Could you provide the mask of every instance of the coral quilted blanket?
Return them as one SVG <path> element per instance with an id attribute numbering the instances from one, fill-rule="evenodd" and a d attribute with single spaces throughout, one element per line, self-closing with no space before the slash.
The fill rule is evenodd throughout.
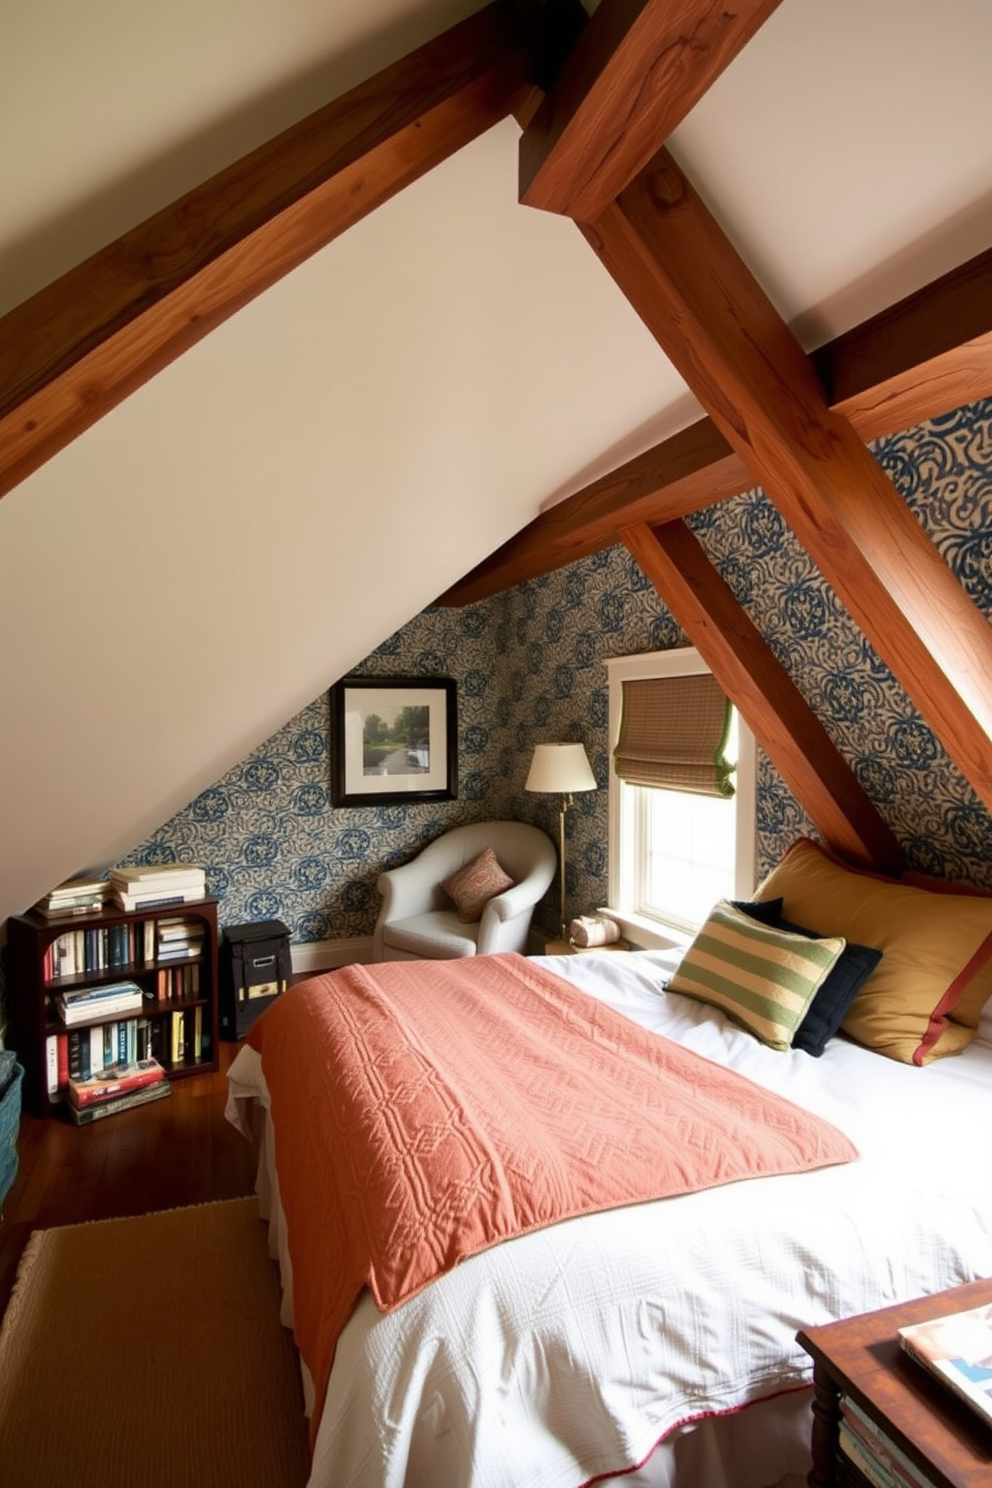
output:
<path id="1" fill-rule="evenodd" d="M 246 1041 L 259 1051 L 270 1095 L 281 1195 L 290 1237 L 296 1338 L 322 1403 L 339 1333 L 362 1289 L 368 1286 L 381 1310 L 392 1309 L 464 1259 L 509 1238 L 576 1216 L 742 1180 L 847 1162 L 858 1155 L 846 1137 L 820 1118 L 642 1027 L 522 956 L 505 954 L 453 961 L 392 963 L 349 967 L 296 985 L 253 1026 Z"/>

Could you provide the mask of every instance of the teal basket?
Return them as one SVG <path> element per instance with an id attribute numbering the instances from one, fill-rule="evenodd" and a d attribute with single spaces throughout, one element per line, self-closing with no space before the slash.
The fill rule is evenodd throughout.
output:
<path id="1" fill-rule="evenodd" d="M 0 1216 L 6 1198 L 18 1171 L 18 1142 L 21 1108 L 21 1088 L 24 1072 L 13 1053 L 0 1050 Z"/>

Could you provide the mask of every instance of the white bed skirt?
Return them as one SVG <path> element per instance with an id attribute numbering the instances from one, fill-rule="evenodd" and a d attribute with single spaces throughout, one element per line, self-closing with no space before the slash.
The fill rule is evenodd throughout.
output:
<path id="1" fill-rule="evenodd" d="M 625 1488 L 805 1488 L 810 1467 L 811 1390 L 802 1390 L 751 1406 L 744 1410 L 704 1421 L 675 1433 L 674 1437 L 657 1448 L 647 1463 L 638 1471 L 602 1481 Z"/>

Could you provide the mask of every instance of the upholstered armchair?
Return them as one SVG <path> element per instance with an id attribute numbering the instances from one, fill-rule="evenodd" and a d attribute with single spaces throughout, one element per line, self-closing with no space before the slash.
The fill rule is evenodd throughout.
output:
<path id="1" fill-rule="evenodd" d="M 383 900 L 374 934 L 374 960 L 379 961 L 405 959 L 444 959 L 503 951 L 525 952 L 533 909 L 553 881 L 558 857 L 550 838 L 535 826 L 511 821 L 493 821 L 460 826 L 432 841 L 412 862 L 380 874 L 378 888 Z M 464 922 L 442 884 L 458 871 L 470 865 L 488 846 L 514 885 L 490 897 L 476 921 Z"/>

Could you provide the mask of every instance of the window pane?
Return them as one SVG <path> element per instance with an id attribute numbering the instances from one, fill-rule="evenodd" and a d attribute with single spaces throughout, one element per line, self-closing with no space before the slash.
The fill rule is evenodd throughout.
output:
<path id="1" fill-rule="evenodd" d="M 730 800 L 659 789 L 635 788 L 643 799 L 639 804 L 642 827 L 642 856 L 641 912 L 694 927 L 701 924 L 718 898 L 733 897 L 735 881 L 736 803 Z"/>
<path id="2" fill-rule="evenodd" d="M 719 898 L 746 898 L 754 889 L 756 771 L 754 740 L 732 707 L 727 757 L 735 763 L 732 799 L 696 795 L 686 791 L 634 786 L 621 778 L 612 762 L 610 777 L 609 903 L 621 921 L 628 915 L 631 938 L 637 943 L 672 945 L 695 933 Z M 619 738 L 623 714 L 624 687 L 632 680 L 693 675 L 705 670 L 697 653 L 688 649 L 609 659 L 611 738 Z"/>

